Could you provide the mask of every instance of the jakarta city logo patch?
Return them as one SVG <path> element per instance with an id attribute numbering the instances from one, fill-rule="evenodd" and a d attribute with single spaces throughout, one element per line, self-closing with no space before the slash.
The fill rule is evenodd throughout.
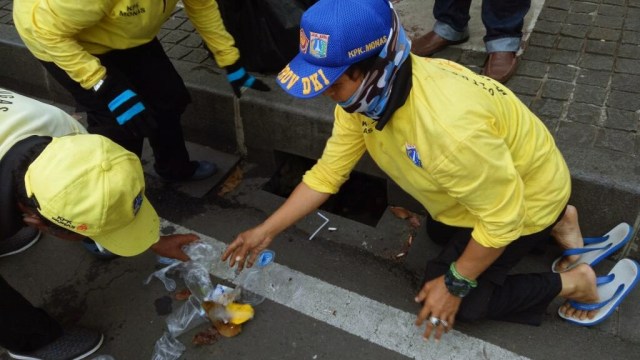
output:
<path id="1" fill-rule="evenodd" d="M 309 49 L 311 55 L 317 58 L 324 58 L 327 56 L 327 52 L 329 37 L 329 35 L 310 32 L 310 51 Z"/>
<path id="2" fill-rule="evenodd" d="M 420 157 L 415 146 L 409 144 L 405 144 L 405 147 L 407 155 L 414 164 L 419 167 L 422 167 L 422 165 Z"/>
<path id="3" fill-rule="evenodd" d="M 143 202 L 143 198 L 142 193 L 141 191 L 135 198 L 133 202 L 133 209 L 134 215 L 138 215 L 137 214 L 139 211 Z"/>

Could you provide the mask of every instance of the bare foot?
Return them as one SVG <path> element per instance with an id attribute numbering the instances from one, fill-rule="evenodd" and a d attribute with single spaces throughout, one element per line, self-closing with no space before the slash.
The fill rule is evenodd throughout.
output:
<path id="1" fill-rule="evenodd" d="M 560 274 L 562 281 L 562 290 L 559 295 L 568 299 L 583 303 L 595 303 L 599 301 L 596 282 L 596 275 L 592 268 L 586 264 L 579 264 L 574 268 Z M 598 310 L 586 311 L 573 308 L 567 300 L 560 308 L 560 312 L 566 316 L 582 320 L 591 319 L 597 314 Z"/>
<path id="2" fill-rule="evenodd" d="M 571 205 L 567 205 L 567 208 L 563 217 L 554 227 L 551 232 L 551 236 L 555 239 L 560 247 L 564 250 L 568 249 L 581 248 L 584 246 L 583 238 L 579 227 L 577 209 Z M 565 257 L 558 261 L 556 265 L 555 271 L 560 272 L 565 271 L 580 258 L 580 255 L 571 255 Z"/>

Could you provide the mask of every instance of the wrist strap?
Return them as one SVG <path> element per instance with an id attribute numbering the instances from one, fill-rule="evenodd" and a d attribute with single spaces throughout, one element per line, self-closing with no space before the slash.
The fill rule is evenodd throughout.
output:
<path id="1" fill-rule="evenodd" d="M 475 280 L 470 279 L 460 274 L 457 270 L 455 266 L 455 261 L 450 264 L 450 268 L 449 269 L 451 273 L 455 278 L 459 280 L 464 281 L 470 285 L 473 288 L 477 287 L 477 281 Z"/>
<path id="2" fill-rule="evenodd" d="M 246 74 L 245 68 L 241 67 L 240 68 L 232 72 L 230 72 L 227 74 L 227 78 L 229 82 L 231 82 L 239 80 L 245 76 Z"/>

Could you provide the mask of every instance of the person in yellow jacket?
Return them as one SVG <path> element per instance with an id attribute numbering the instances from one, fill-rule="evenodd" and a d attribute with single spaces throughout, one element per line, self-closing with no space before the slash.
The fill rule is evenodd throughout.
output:
<path id="1" fill-rule="evenodd" d="M 13 236 L 26 226 L 61 239 L 81 242 L 91 239 L 112 253 L 122 256 L 135 256 L 149 249 L 159 255 L 185 261 L 190 260 L 181 247 L 199 238 L 194 234 L 177 234 L 161 237 L 159 217 L 145 194 L 145 183 L 140 158 L 104 136 L 88 133 L 78 121 L 60 109 L 0 87 L 0 206 L 0 257 L 11 256 L 22 252 L 33 245 L 33 241 L 18 242 Z M 0 275 L 0 346 L 8 351 L 10 357 L 18 359 L 80 359 L 96 351 L 103 343 L 103 335 L 95 331 L 75 326 L 63 326 L 43 310 L 34 306 Z M 11 274 L 6 274 L 10 282 Z"/>
<path id="2" fill-rule="evenodd" d="M 27 47 L 57 81 L 71 93 L 82 111 L 87 111 L 90 132 L 104 135 L 140 156 L 144 137 L 148 137 L 155 159 L 155 170 L 162 177 L 171 181 L 196 180 L 213 175 L 216 171 L 215 164 L 205 161 L 191 161 L 185 145 L 180 122 L 181 115 L 190 101 L 190 96 L 183 81 L 171 63 L 157 37 L 162 25 L 173 13 L 179 0 L 101 0 L 85 2 L 69 0 L 15 0 L 13 7 L 13 16 L 17 30 Z M 183 0 L 184 9 L 220 67 L 227 69 L 227 77 L 237 97 L 246 87 L 268 92 L 268 86 L 245 71 L 233 38 L 225 29 L 215 0 Z"/>
<path id="3" fill-rule="evenodd" d="M 257 256 L 282 231 L 316 209 L 341 187 L 366 150 L 388 176 L 428 210 L 427 230 L 431 239 L 443 245 L 443 251 L 427 263 L 423 285 L 414 301 L 423 303 L 415 324 L 420 325 L 427 321 L 424 335 L 427 340 L 433 332 L 437 340 L 454 326 L 455 320 L 496 319 L 538 325 L 547 307 L 557 295 L 589 304 L 598 300 L 595 272 L 588 264 L 580 264 L 564 272 L 510 275 L 509 271 L 533 248 L 547 241 L 551 234 L 565 248 L 583 247 L 575 207 L 567 205 L 571 189 L 569 170 L 551 135 L 542 122 L 503 85 L 453 62 L 410 55 L 411 45 L 389 0 L 320 0 L 302 15 L 299 53 L 278 75 L 278 83 L 287 93 L 300 98 L 311 98 L 324 93 L 336 102 L 334 127 L 321 158 L 306 174 L 284 204 L 261 224 L 238 235 L 223 253 L 222 259 L 241 269 L 252 266 Z M 563 305 L 562 312 L 577 318 L 591 318 L 595 313 Z M 566 270 L 573 257 L 563 259 L 557 270 Z"/>

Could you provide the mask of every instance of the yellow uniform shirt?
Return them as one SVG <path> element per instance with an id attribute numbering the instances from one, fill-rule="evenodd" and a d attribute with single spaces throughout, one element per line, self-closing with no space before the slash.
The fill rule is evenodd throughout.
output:
<path id="1" fill-rule="evenodd" d="M 366 150 L 388 176 L 423 205 L 435 220 L 453 226 L 473 228 L 472 237 L 486 247 L 503 247 L 521 236 L 539 232 L 553 223 L 566 205 L 570 194 L 570 176 L 567 166 L 550 133 L 543 123 L 505 87 L 489 78 L 478 75 L 460 65 L 445 60 L 423 58 L 412 56 L 412 89 L 404 105 L 397 109 L 382 131 L 374 130 L 375 122 L 361 114 L 348 114 L 340 106 L 336 106 L 333 132 L 318 163 L 304 175 L 303 181 L 315 191 L 335 194 Z"/>
<path id="2" fill-rule="evenodd" d="M 32 135 L 58 137 L 65 135 L 87 133 L 83 126 L 75 119 L 61 109 L 18 94 L 12 91 L 0 88 L 0 159 L 18 142 Z"/>
<path id="3" fill-rule="evenodd" d="M 178 0 L 94 0 L 88 1 L 66 0 L 15 0 L 13 7 L 14 22 L 19 33 L 28 48 L 38 59 L 49 62 L 53 62 L 68 73 L 70 77 L 86 89 L 92 88 L 107 72 L 94 55 L 103 54 L 115 49 L 128 49 L 148 43 L 157 35 L 164 23 L 174 11 Z M 230 34 L 226 31 L 215 0 L 183 0 L 184 8 L 188 16 L 208 47 L 213 53 L 218 65 L 222 67 L 235 63 L 239 57 L 239 53 Z"/>

